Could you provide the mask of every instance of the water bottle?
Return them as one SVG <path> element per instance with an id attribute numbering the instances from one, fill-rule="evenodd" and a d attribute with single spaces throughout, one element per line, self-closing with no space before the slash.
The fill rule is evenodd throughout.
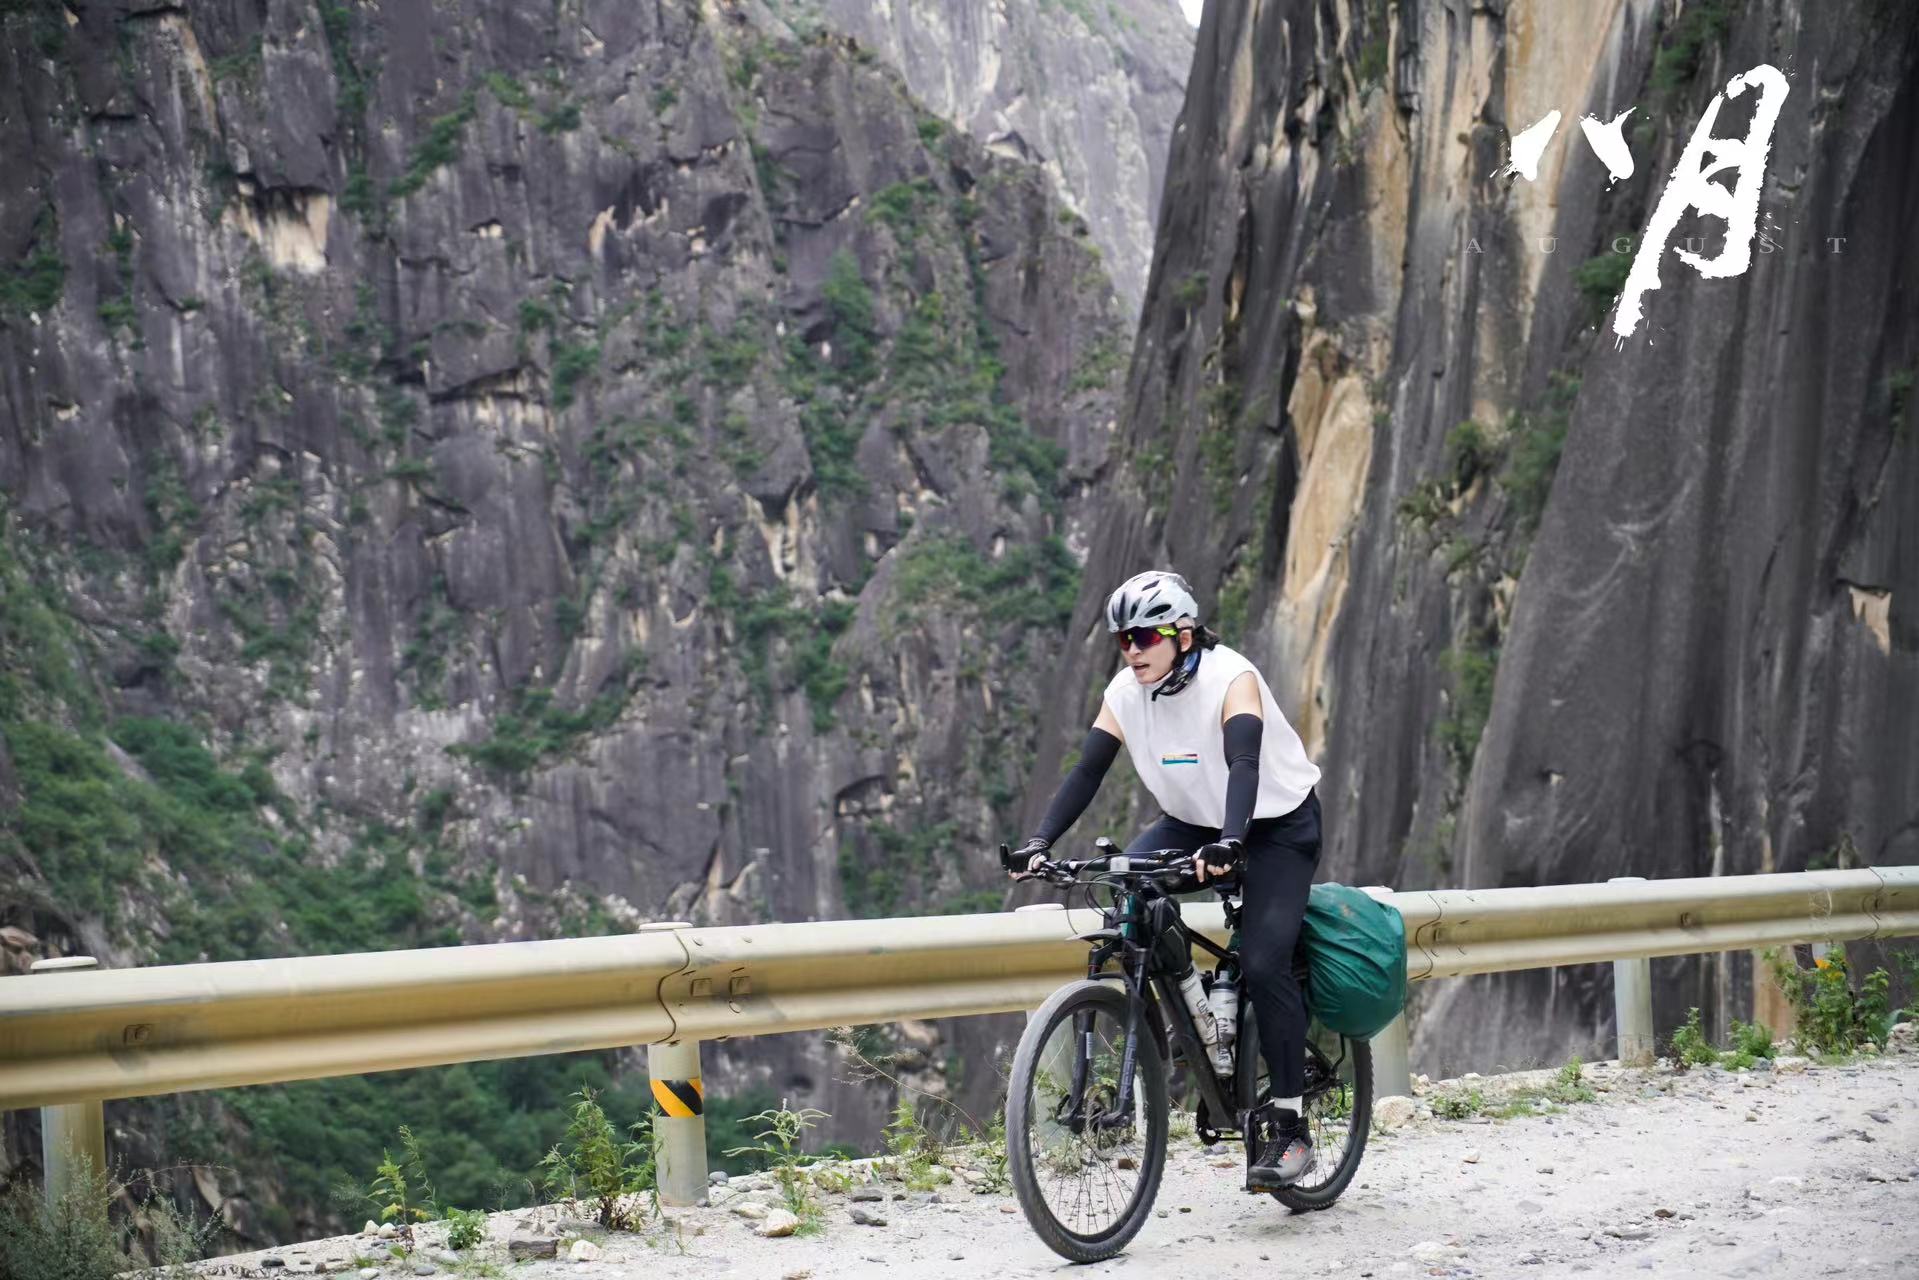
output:
<path id="1" fill-rule="evenodd" d="M 1218 1058 L 1219 1033 L 1213 1010 L 1201 982 L 1196 968 L 1189 966 L 1186 972 L 1179 980 L 1179 990 L 1186 1005 L 1191 1014 L 1202 1043 L 1207 1053 L 1216 1063 Z"/>
<path id="2" fill-rule="evenodd" d="M 1233 1048 L 1237 1034 L 1238 994 L 1235 983 L 1222 973 L 1215 976 L 1208 999 L 1218 1032 L 1218 1044 L 1213 1050 L 1215 1072 L 1223 1077 L 1231 1073 L 1234 1061 Z"/>

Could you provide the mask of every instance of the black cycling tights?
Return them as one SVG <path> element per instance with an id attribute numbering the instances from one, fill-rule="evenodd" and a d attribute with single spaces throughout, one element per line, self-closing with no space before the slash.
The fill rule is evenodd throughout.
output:
<path id="1" fill-rule="evenodd" d="M 1321 843 L 1320 806 L 1314 791 L 1296 809 L 1281 817 L 1252 821 L 1245 839 L 1245 870 L 1243 874 L 1240 959 L 1257 1020 L 1260 1045 L 1270 1073 L 1274 1097 L 1293 1097 L 1302 1095 L 1307 1021 L 1303 998 L 1292 965 Z M 1194 850 L 1219 838 L 1219 831 L 1163 816 L 1128 845 L 1129 854 L 1175 848 Z"/>

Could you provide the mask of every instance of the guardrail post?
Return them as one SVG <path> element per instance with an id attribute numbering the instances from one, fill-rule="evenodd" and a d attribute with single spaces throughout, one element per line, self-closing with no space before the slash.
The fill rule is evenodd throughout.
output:
<path id="1" fill-rule="evenodd" d="M 1391 1022 L 1371 1039 L 1373 1070 L 1374 1097 L 1399 1096 L 1412 1097 L 1412 1088 L 1409 1055 L 1409 1032 L 1405 1010 L 1403 1009 Z M 1363 891 L 1376 900 L 1391 904 L 1393 892 L 1387 885 L 1364 886 Z"/>
<path id="2" fill-rule="evenodd" d="M 1653 1019 L 1650 959 L 1643 957 L 1613 961 L 1617 1040 L 1617 1056 L 1621 1066 L 1651 1066 L 1655 1057 L 1655 1032 Z M 1643 882 L 1644 877 L 1612 877 L 1608 883 Z"/>
<path id="3" fill-rule="evenodd" d="M 104 1128 L 103 1102 L 98 1099 L 40 1108 L 45 1198 L 52 1207 L 73 1187 L 83 1159 L 90 1162 L 94 1178 L 105 1180 L 107 1175 Z M 32 974 L 97 968 L 97 961 L 93 957 L 76 956 L 35 961 L 29 968 Z"/>
<path id="4" fill-rule="evenodd" d="M 1404 1010 L 1371 1039 L 1375 1097 L 1396 1096 L 1412 1097 L 1411 1075 L 1409 1061 L 1409 1036 Z"/>
<path id="5" fill-rule="evenodd" d="M 661 1111 L 654 1121 L 657 1146 L 657 1183 L 662 1204 L 684 1207 L 698 1203 L 706 1193 L 708 1174 L 699 1042 L 691 1039 L 648 1046 L 648 1066 L 653 1095 Z"/>

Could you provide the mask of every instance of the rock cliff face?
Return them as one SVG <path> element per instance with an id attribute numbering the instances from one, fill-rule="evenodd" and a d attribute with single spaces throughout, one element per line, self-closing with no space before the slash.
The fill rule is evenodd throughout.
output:
<path id="1" fill-rule="evenodd" d="M 1909 170 L 1919 146 L 1919 22 L 1906 6 L 1621 2 L 1572 10 L 1537 3 L 1210 3 L 1175 140 L 1119 447 L 1125 466 L 1107 492 L 1073 626 L 1088 629 L 1109 583 L 1168 558 L 1217 604 L 1226 637 L 1261 657 L 1324 771 L 1328 874 L 1361 883 L 1486 886 L 1799 869 L 1829 861 L 1909 863 L 1919 856 L 1913 713 L 1919 678 L 1913 608 L 1919 589 L 1913 378 L 1919 359 L 1919 192 Z M 1765 243 L 1743 277 L 1704 281 L 1668 254 L 1641 333 L 1622 344 L 1597 329 L 1626 273 L 1618 238 L 1638 236 L 1702 109 L 1729 76 L 1768 61 L 1791 76 L 1763 188 Z M 1590 1052 L 1611 1019 L 1603 973 L 1571 969 L 1427 992 L 1415 1053 L 1435 1065 Z M 1662 964 L 1661 1022 L 1694 1005 L 1746 1017 L 1744 963 Z M 1628 108 L 1634 175 L 1614 186 L 1573 123 L 1586 112 L 1607 121 Z M 1087 682 L 1111 662 L 1096 636 L 1048 706 L 1047 722 L 1077 726 L 1093 715 Z M 1500 177 L 1507 141 L 1554 108 L 1565 116 L 1533 182 Z M 1679 228 L 1716 254 L 1725 224 L 1691 216 Z M 1751 98 L 1723 113 L 1718 133 L 1740 134 Z M 1075 727 L 1039 758 L 1048 776 Z"/>
<path id="2" fill-rule="evenodd" d="M 990 150 L 926 111 L 864 46 L 822 30 L 798 40 L 723 4 L 361 5 L 22 4 L 1 12 L 0 149 L 15 179 L 0 209 L 0 583 L 0 856 L 7 859 L 6 924 L 125 963 L 518 938 L 672 917 L 715 923 L 997 906 L 1005 884 L 990 856 L 1025 788 L 1045 672 L 1023 656 L 1054 646 L 1077 585 L 1090 490 L 1107 466 L 1127 329 L 1086 220 L 1060 204 L 1040 167 Z M 708 1074 L 833 1110 L 836 1138 L 870 1145 L 888 1098 L 842 1085 L 821 1038 L 730 1047 Z M 328 1211 L 310 1200 L 244 1223 L 255 1239 L 311 1229 Z M 937 1078 L 942 1055 L 929 1040 L 916 1062 Z"/>
<path id="3" fill-rule="evenodd" d="M 819 20 L 857 37 L 902 71 L 913 94 L 926 106 L 1000 150 L 1041 160 L 1074 210 L 1086 219 L 1130 315 L 1139 308 L 1150 263 L 1168 145 L 1192 55 L 1193 30 L 1172 0 L 885 0 L 825 0 Z"/>

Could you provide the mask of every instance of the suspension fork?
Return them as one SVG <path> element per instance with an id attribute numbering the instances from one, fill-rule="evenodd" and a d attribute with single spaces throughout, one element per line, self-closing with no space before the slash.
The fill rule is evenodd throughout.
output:
<path id="1" fill-rule="evenodd" d="M 1145 956 L 1139 956 L 1127 969 L 1127 1000 L 1129 1012 L 1121 1056 L 1119 1093 L 1111 1112 L 1099 1119 L 1103 1127 L 1120 1127 L 1132 1120 L 1139 1036 L 1146 1013 L 1142 991 L 1145 969 Z M 1094 1050 L 1092 1026 L 1096 1011 L 1084 1010 L 1074 1014 L 1074 1054 L 1071 1086 L 1057 1113 L 1075 1135 L 1082 1132 L 1088 1121 L 1086 1092 Z"/>

